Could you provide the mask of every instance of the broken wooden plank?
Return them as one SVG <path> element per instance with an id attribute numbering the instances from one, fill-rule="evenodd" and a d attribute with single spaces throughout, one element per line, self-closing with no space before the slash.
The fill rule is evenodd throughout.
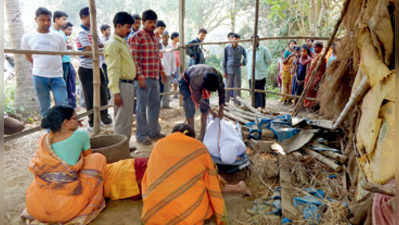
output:
<path id="1" fill-rule="evenodd" d="M 329 167 L 335 171 L 338 172 L 342 170 L 342 166 L 341 166 L 337 164 L 332 160 L 308 148 L 305 148 L 305 152 L 310 155 L 314 158 L 315 158 Z"/>
<path id="2" fill-rule="evenodd" d="M 292 199 L 293 199 L 292 193 L 291 175 L 289 167 L 288 159 L 286 156 L 280 155 L 279 156 L 279 164 L 280 172 L 279 170 L 281 192 L 280 190 L 281 198 L 282 219 L 283 218 L 287 218 L 292 220 L 292 221 L 299 217 L 299 213 L 298 209 L 294 207 Z"/>
<path id="3" fill-rule="evenodd" d="M 231 108 L 224 108 L 224 112 L 228 111 L 231 114 L 237 117 L 238 118 L 242 118 L 251 122 L 256 120 L 256 117 L 251 116 L 244 114 L 241 113 L 230 109 Z"/>
<path id="4" fill-rule="evenodd" d="M 266 116 L 260 113 L 255 113 L 251 111 L 246 110 L 228 103 L 225 108 L 226 108 L 226 107 L 236 111 L 241 112 L 248 115 L 262 118 Z"/>
<path id="5" fill-rule="evenodd" d="M 236 98 L 241 104 L 242 105 L 246 107 L 247 108 L 249 108 L 247 109 L 253 112 L 253 113 L 262 114 L 260 111 L 253 107 L 249 104 L 239 97 L 237 96 Z"/>

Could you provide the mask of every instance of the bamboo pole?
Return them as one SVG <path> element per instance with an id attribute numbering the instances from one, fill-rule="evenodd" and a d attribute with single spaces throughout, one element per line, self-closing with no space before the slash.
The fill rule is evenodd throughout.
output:
<path id="1" fill-rule="evenodd" d="M 335 25 L 334 30 L 322 55 L 322 56 L 318 62 L 317 65 L 310 75 L 311 75 L 309 81 L 305 87 L 297 103 L 296 104 L 292 114 L 294 116 L 296 116 L 301 108 L 303 104 L 304 98 L 311 84 L 314 82 L 315 76 L 319 69 L 321 65 L 323 60 L 325 60 L 325 58 L 329 49 L 333 42 L 340 26 L 347 11 L 349 6 L 350 0 L 346 0 L 344 3 L 342 11 L 340 17 Z"/>
<path id="2" fill-rule="evenodd" d="M 329 167 L 335 171 L 338 172 L 342 170 L 342 166 L 341 166 L 337 164 L 332 160 L 310 149 L 305 148 L 305 152 L 310 155 L 314 158 L 315 158 Z"/>
<path id="3" fill-rule="evenodd" d="M 19 54 L 31 54 L 42 55 L 40 54 L 49 55 L 64 55 L 83 56 L 91 56 L 92 54 L 92 52 L 88 51 L 82 51 L 84 52 L 76 51 L 49 51 L 33 50 L 15 49 L 4 49 L 4 53 Z M 103 52 L 99 52 L 100 55 L 103 55 Z"/>
<path id="4" fill-rule="evenodd" d="M 6 142 L 22 137 L 32 134 L 41 130 L 43 129 L 39 126 L 36 127 L 32 128 L 28 130 L 25 130 L 15 134 L 6 136 L 4 138 L 4 142 Z M 78 115 L 78 119 L 80 119 L 89 115 L 89 114 L 93 114 L 93 110 L 90 110 L 88 111 Z M 113 105 L 112 105 L 101 106 L 100 110 L 104 110 L 113 107 Z"/>
<path id="5" fill-rule="evenodd" d="M 94 115 L 93 119 L 94 121 L 94 128 L 93 132 L 96 136 L 100 131 L 100 86 L 101 84 L 100 73 L 99 56 L 97 28 L 96 15 L 96 7 L 95 0 L 89 0 L 90 18 L 90 24 L 91 28 L 90 29 L 92 37 L 92 43 L 93 77 L 93 105 Z"/>
<path id="6" fill-rule="evenodd" d="M 365 93 L 368 89 L 369 88 L 368 79 L 366 75 L 362 75 L 361 73 L 357 74 L 363 76 L 360 84 L 358 88 L 351 96 L 344 108 L 335 122 L 333 126 L 333 129 L 336 129 L 345 118 L 349 112 L 353 107 L 360 99 Z"/>
<path id="7" fill-rule="evenodd" d="M 183 76 L 185 69 L 185 51 L 183 47 L 184 45 L 185 36 L 184 33 L 184 28 L 185 8 L 185 0 L 179 0 L 179 47 L 177 48 L 179 51 L 180 66 L 179 69 L 179 77 L 183 77 Z M 182 106 L 183 104 L 183 100 L 182 96 L 179 95 L 179 105 Z"/>
<path id="8" fill-rule="evenodd" d="M 256 53 L 258 42 L 258 29 L 259 11 L 259 0 L 256 0 L 255 11 L 255 16 L 254 33 L 253 42 L 252 61 L 252 77 L 251 86 L 252 106 L 255 107 L 255 79 L 256 61 Z"/>

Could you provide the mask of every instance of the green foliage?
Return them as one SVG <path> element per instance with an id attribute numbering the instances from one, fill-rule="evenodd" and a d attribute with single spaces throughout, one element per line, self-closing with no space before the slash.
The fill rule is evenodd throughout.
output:
<path id="1" fill-rule="evenodd" d="M 206 63 L 209 65 L 215 68 L 219 71 L 222 71 L 222 57 L 220 56 L 215 55 L 217 54 L 213 54 L 208 57 L 207 56 Z"/>
<path id="2" fill-rule="evenodd" d="M 15 114 L 16 112 L 16 110 L 14 104 L 15 100 L 16 88 L 15 84 L 13 85 L 6 85 L 5 88 L 5 99 L 4 112 L 11 114 Z"/>

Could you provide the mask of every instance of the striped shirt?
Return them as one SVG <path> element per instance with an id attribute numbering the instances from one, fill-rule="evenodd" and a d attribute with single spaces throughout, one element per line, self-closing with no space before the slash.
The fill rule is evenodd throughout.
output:
<path id="1" fill-rule="evenodd" d="M 149 32 L 144 30 L 141 30 L 132 36 L 129 40 L 129 44 L 132 51 L 133 58 L 136 64 L 136 79 L 142 79 L 140 78 L 149 79 L 159 79 L 159 76 L 163 69 L 161 62 L 160 53 L 160 40 L 153 32 Z"/>

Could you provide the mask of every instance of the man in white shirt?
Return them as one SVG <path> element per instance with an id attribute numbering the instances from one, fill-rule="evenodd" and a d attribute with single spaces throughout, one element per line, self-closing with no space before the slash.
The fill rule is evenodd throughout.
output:
<path id="1" fill-rule="evenodd" d="M 172 50 L 168 52 L 163 52 L 162 54 L 163 56 L 161 61 L 164 69 L 165 74 L 167 78 L 167 81 L 163 84 L 164 86 L 163 92 L 166 93 L 170 91 L 170 87 L 171 85 L 170 81 L 172 76 L 177 72 L 177 67 L 175 54 Z M 162 50 L 169 50 L 173 47 L 168 43 L 169 37 L 168 31 L 164 31 L 163 35 L 162 36 L 161 46 Z M 161 104 L 162 108 L 166 108 L 164 109 L 170 108 L 169 103 L 170 105 L 170 96 L 165 94 L 162 98 L 162 102 Z"/>
<path id="2" fill-rule="evenodd" d="M 27 60 L 33 64 L 32 74 L 33 72 L 33 83 L 35 87 L 40 105 L 40 112 L 42 117 L 45 115 L 50 107 L 50 91 L 52 91 L 56 105 L 64 104 L 68 104 L 68 100 L 66 84 L 63 75 L 62 55 L 37 55 L 25 54 Z M 31 34 L 24 35 L 21 45 L 22 49 L 32 50 L 53 51 L 66 51 L 66 46 L 64 38 L 60 35 L 50 31 L 52 13 L 47 8 L 40 8 L 36 10 L 36 16 L 35 20 L 38 26 L 37 31 Z"/>

